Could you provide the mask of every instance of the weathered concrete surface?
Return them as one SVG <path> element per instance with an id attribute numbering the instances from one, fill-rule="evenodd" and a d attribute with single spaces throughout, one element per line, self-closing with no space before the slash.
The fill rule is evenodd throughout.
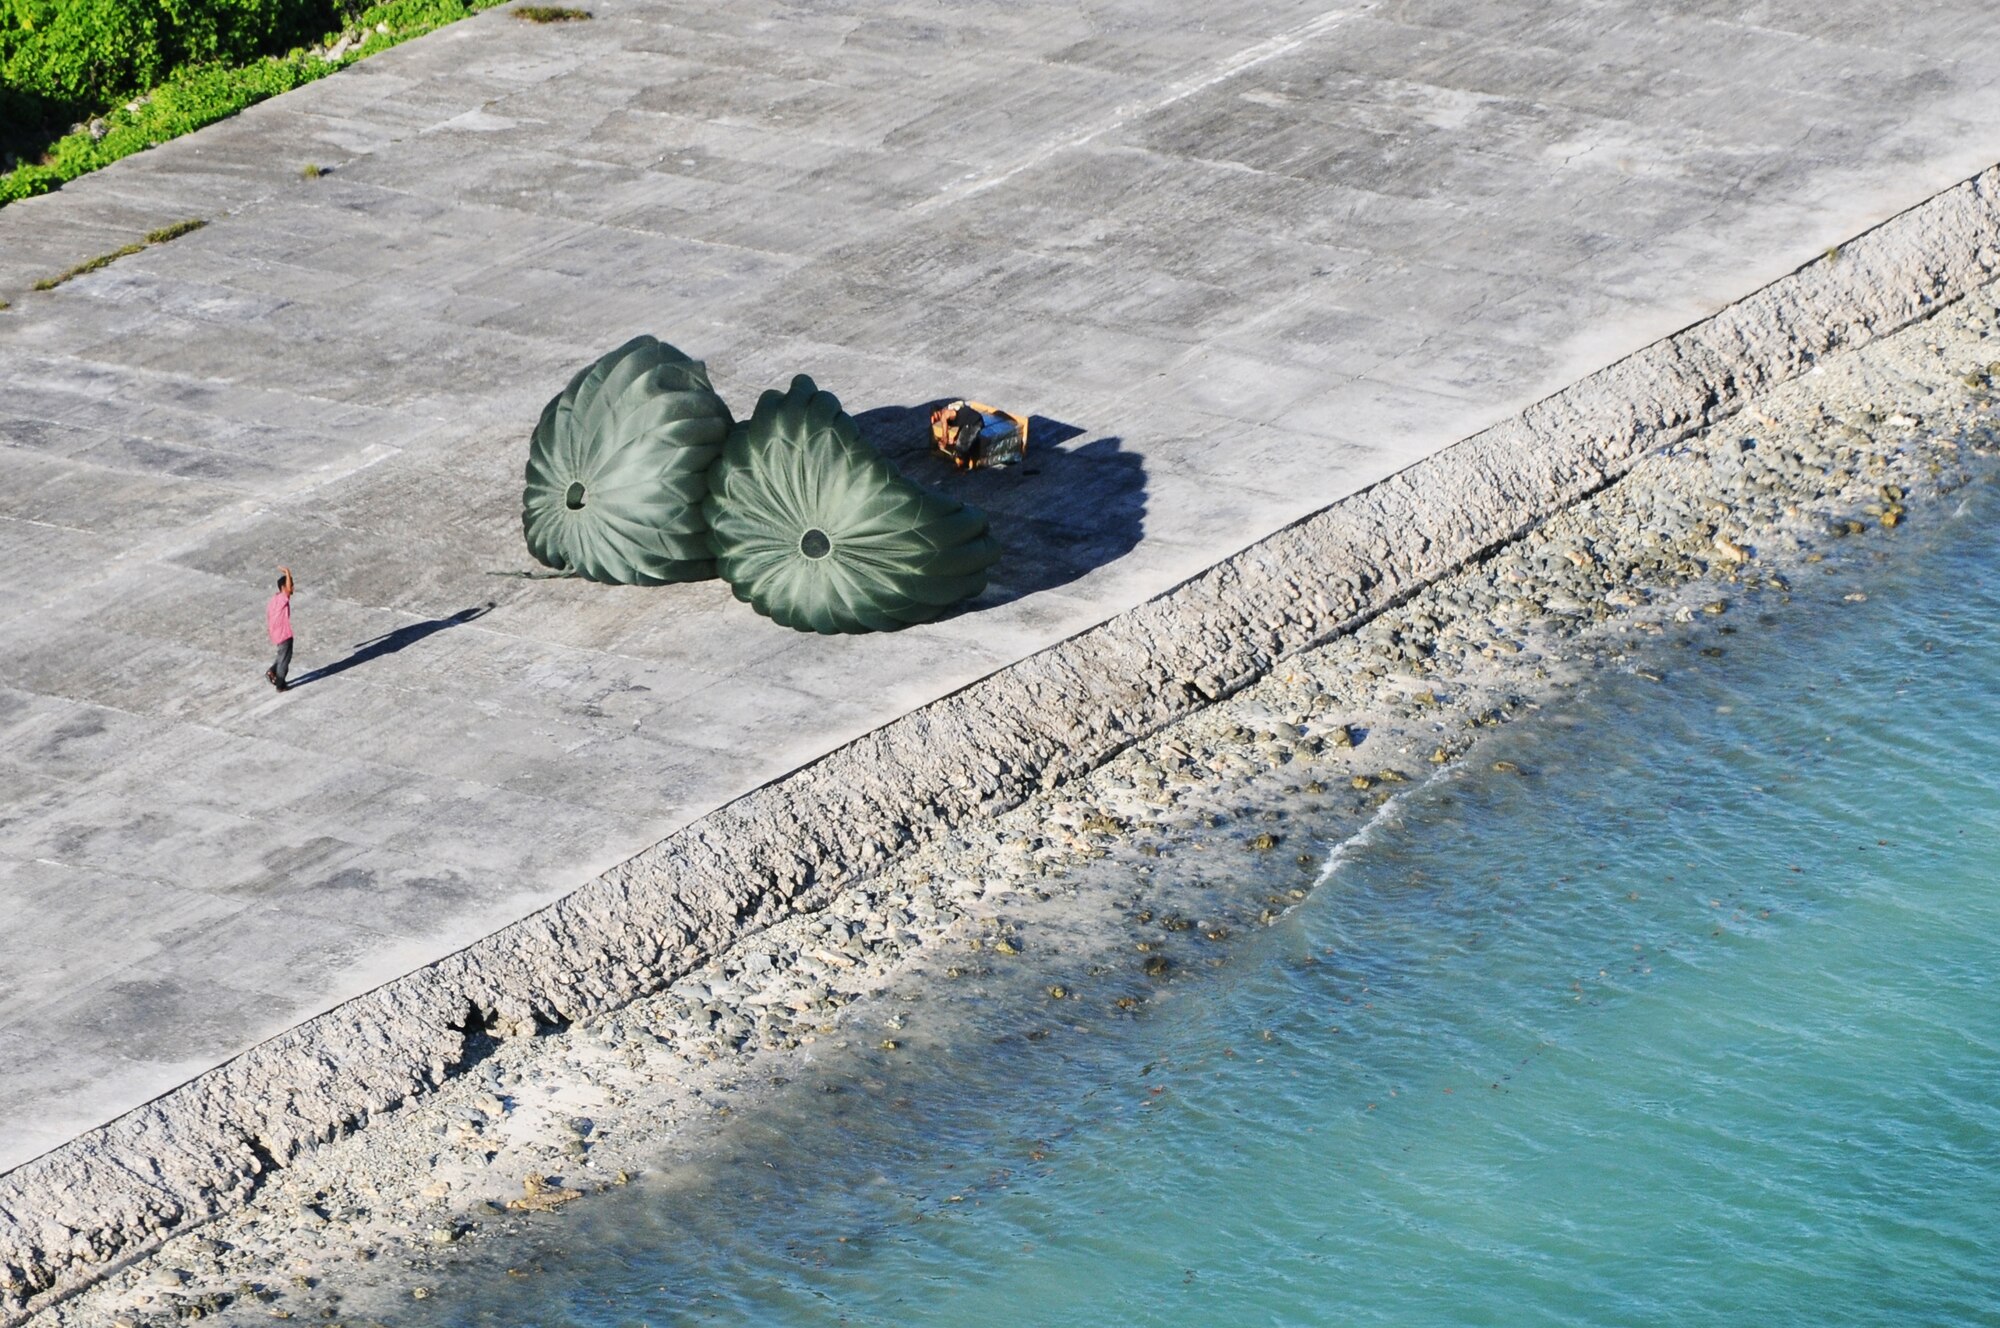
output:
<path id="1" fill-rule="evenodd" d="M 1994 264 L 1990 176 L 1738 312 L 1515 419 L 1414 477 L 1398 481 L 1079 641 L 882 730 L 882 724 L 1161 592 L 1269 532 L 1490 424 L 2000 157 L 2000 16 L 1969 3 L 1895 12 L 1845 2 L 1719 18 L 1699 4 L 1567 7 L 1525 16 L 1440 4 L 1341 8 L 1239 2 L 1180 19 L 1145 7 L 609 5 L 593 23 L 537 30 L 492 13 L 0 216 L 0 532 L 0 909 L 0 1200 L 23 1225 L 5 1271 L 48 1269 L 195 1215 L 293 1146 L 400 1096 L 454 1056 L 465 1012 L 577 1014 L 632 993 L 719 937 L 832 887 L 910 838 L 1104 752 L 1572 497 L 1632 454 L 1833 347 L 1907 320 Z M 714 585 L 643 591 L 486 578 L 520 562 L 514 510 L 524 432 L 572 365 L 643 329 L 704 355 L 736 405 L 806 369 L 860 412 L 969 392 L 1081 429 L 1023 474 L 938 479 L 991 508 L 1013 557 L 977 612 L 895 637 L 818 641 L 771 628 Z M 300 570 L 301 669 L 336 662 L 370 637 L 398 646 L 280 699 L 263 689 L 259 605 L 275 562 Z M 568 902 L 260 1049 L 167 1102 L 29 1167 L 19 1164 L 337 1003 L 488 935 L 665 839 Z M 188 214 L 211 227 L 43 295 L 31 281 Z M 860 746 L 704 821 L 703 814 L 875 729 Z M 914 444 L 907 410 L 864 417 L 899 452 Z M 475 622 L 422 630 L 492 598 Z"/>

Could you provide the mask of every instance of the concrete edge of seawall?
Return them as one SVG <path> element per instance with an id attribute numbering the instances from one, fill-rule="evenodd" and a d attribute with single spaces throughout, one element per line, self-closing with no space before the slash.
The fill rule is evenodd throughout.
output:
<path id="1" fill-rule="evenodd" d="M 1827 355 L 1892 333 L 2000 275 L 2000 166 L 1943 192 L 1706 319 L 1361 492 L 1285 528 L 1164 594 L 902 718 L 725 807 L 550 905 L 455 954 L 339 1006 L 0 1178 L 0 1324 L 10 1324 L 247 1198 L 272 1168 L 441 1082 L 465 1057 L 473 1033 L 523 1031 L 600 1014 L 669 983 L 746 934 L 825 901 L 919 843 L 1098 766 L 1141 737 L 1260 678 L 1278 661 L 1336 636 L 1613 481 L 1641 456 L 1713 423 Z"/>

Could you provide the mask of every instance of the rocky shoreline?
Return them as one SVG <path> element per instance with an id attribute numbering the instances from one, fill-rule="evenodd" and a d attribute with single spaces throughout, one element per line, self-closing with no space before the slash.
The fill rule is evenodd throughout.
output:
<path id="1" fill-rule="evenodd" d="M 1324 867 L 1314 846 L 1287 839 L 1293 816 L 1357 828 L 1400 791 L 1478 754 L 1482 734 L 1561 697 L 1596 669 L 1652 669 L 1663 647 L 1719 653 L 1801 577 L 1862 566 L 1869 546 L 1925 519 L 1952 490 L 1991 470 L 2000 441 L 2000 286 L 1988 286 L 1934 317 L 1821 365 L 1680 444 L 1644 457 L 1610 486 L 1328 644 L 1293 657 L 1241 693 L 1179 720 L 1091 772 L 917 850 L 811 912 L 751 934 L 664 992 L 540 1036 L 490 1037 L 473 1051 L 477 1062 L 433 1093 L 277 1170 L 243 1207 L 172 1242 L 37 1318 L 58 1325 L 292 1318 L 351 1323 L 395 1321 L 394 1304 L 434 1296 L 468 1249 L 705 1148 L 730 1122 L 828 1055 L 919 1056 L 938 1030 L 911 994 L 958 983 L 1000 1000 L 1045 1002 L 1046 1019 L 1136 1018 L 1162 984 L 1225 953 L 1232 934 L 1270 921 L 1309 890 Z M 1188 851 L 1259 855 L 1268 889 L 1154 897 L 1148 880 L 1160 856 Z"/>

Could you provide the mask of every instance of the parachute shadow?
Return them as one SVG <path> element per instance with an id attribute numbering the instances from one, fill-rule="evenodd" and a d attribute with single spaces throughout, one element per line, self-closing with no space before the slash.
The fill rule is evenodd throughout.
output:
<path id="1" fill-rule="evenodd" d="M 408 625 L 356 645 L 352 653 L 344 658 L 311 671 L 291 680 L 290 687 L 294 689 L 335 675 L 384 656 L 395 653 L 439 631 L 473 621 L 491 611 L 496 606 L 492 600 L 483 605 L 473 606 L 446 617 Z"/>
<path id="2" fill-rule="evenodd" d="M 965 612 L 995 607 L 1072 582 L 1128 554 L 1143 537 L 1147 503 L 1147 480 L 1142 455 L 1125 449 L 1119 436 L 1099 437 L 1068 447 L 1088 431 L 1044 416 L 1030 416 L 1029 453 L 1021 465 L 995 470 L 957 470 L 930 446 L 929 413 L 944 400 L 913 406 L 876 408 L 853 416 L 861 434 L 914 480 L 986 510 L 1003 553 L 986 591 L 963 607 Z"/>

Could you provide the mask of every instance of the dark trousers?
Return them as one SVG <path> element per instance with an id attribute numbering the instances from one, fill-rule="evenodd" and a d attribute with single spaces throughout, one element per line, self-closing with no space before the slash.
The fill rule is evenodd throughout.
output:
<path id="1" fill-rule="evenodd" d="M 272 667 L 272 674 L 279 683 L 285 683 L 292 658 L 294 641 L 289 637 L 277 645 L 275 658 Z"/>

